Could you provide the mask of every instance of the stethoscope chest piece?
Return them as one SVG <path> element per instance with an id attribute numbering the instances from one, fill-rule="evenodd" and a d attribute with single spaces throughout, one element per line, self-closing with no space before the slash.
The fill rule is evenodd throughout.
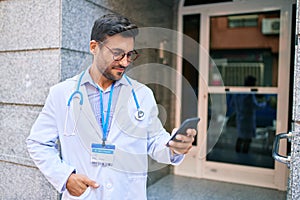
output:
<path id="1" fill-rule="evenodd" d="M 145 115 L 144 111 L 143 111 L 139 109 L 140 110 L 137 110 L 135 114 L 135 118 L 140 121 L 144 120 L 145 116 Z"/>

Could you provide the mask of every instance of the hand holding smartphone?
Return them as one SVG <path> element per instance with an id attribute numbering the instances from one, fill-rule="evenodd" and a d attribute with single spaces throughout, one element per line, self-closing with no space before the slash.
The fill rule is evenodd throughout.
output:
<path id="1" fill-rule="evenodd" d="M 176 142 L 181 142 L 177 140 L 176 137 L 177 134 L 187 135 L 186 131 L 188 130 L 186 129 L 193 129 L 197 130 L 197 126 L 199 121 L 200 121 L 200 118 L 196 117 L 195 118 L 191 118 L 187 119 L 184 121 L 176 132 L 171 138 L 167 144 L 167 146 L 169 146 L 169 142 L 172 140 Z"/>

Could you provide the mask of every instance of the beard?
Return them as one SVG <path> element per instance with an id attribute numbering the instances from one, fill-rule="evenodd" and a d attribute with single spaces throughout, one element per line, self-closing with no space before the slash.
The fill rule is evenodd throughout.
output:
<path id="1" fill-rule="evenodd" d="M 120 80 L 126 71 L 127 67 L 126 68 L 122 66 L 118 65 L 118 66 L 107 67 L 102 73 L 102 74 L 105 78 L 109 80 L 116 81 Z M 113 68 L 114 69 L 121 69 L 125 70 L 121 72 L 122 71 L 116 71 L 118 72 L 112 73 Z"/>

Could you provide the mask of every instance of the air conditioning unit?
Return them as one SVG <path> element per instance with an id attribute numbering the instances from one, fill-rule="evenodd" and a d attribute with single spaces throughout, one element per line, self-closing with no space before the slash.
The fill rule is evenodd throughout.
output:
<path id="1" fill-rule="evenodd" d="M 280 19 L 278 18 L 265 18 L 263 19 L 262 20 L 262 33 L 266 35 L 273 34 L 279 34 L 280 30 Z"/>

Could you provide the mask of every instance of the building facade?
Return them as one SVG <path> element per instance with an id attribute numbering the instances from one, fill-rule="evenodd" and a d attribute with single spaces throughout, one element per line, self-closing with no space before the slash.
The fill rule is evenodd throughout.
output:
<path id="1" fill-rule="evenodd" d="M 237 38 L 236 42 L 223 43 L 217 28 L 225 24 L 217 20 L 231 20 L 235 23 L 247 22 L 251 23 L 255 16 L 242 14 L 248 12 L 255 13 L 261 24 L 262 16 L 255 12 L 264 9 L 250 3 L 262 2 L 257 0 L 247 1 L 238 1 L 222 0 L 210 5 L 208 1 L 200 5 L 198 1 L 146 0 L 135 0 L 131 1 L 121 0 L 24 0 L 1 0 L 0 5 L 0 25 L 1 29 L 0 46 L 1 81 L 0 90 L 0 199 L 57 199 L 61 197 L 48 182 L 36 167 L 28 155 L 25 140 L 29 133 L 32 125 L 42 108 L 50 87 L 80 72 L 91 63 L 89 48 L 90 33 L 94 20 L 106 13 L 117 13 L 127 16 L 140 27 L 149 28 L 151 35 L 144 35 L 143 42 L 137 44 L 138 50 L 142 55 L 135 64 L 139 66 L 147 66 L 152 63 L 157 67 L 168 67 L 177 71 L 185 77 L 188 86 L 197 96 L 195 102 L 185 98 L 186 91 L 180 81 L 169 76 L 170 70 L 156 72 L 157 80 L 151 79 L 148 84 L 154 91 L 159 108 L 162 114 L 161 118 L 167 130 L 171 131 L 173 126 L 178 126 L 183 119 L 189 116 L 183 113 L 185 105 L 196 104 L 186 113 L 192 113 L 201 117 L 200 131 L 206 132 L 208 121 L 214 118 L 210 114 L 213 110 L 205 96 L 214 96 L 213 92 L 202 93 L 208 88 L 201 86 L 201 75 L 203 69 L 201 56 L 202 50 L 196 49 L 198 44 L 209 47 L 217 66 L 219 62 L 229 69 L 228 62 L 217 57 L 224 54 L 230 55 L 232 60 L 241 57 L 245 60 L 254 58 L 244 56 L 237 46 L 248 42 L 243 38 Z M 242 171 L 255 175 L 270 182 L 286 181 L 276 189 L 285 190 L 287 174 L 286 166 L 273 162 L 269 169 L 260 166 L 256 169 L 240 163 L 236 165 L 223 160 L 216 160 L 212 151 L 207 157 L 205 163 L 201 153 L 202 137 L 199 136 L 190 154 L 182 165 L 174 170 L 176 174 L 274 188 L 276 187 L 263 181 L 258 183 L 249 176 L 242 180 Z M 291 90 L 287 98 L 289 104 L 274 103 L 281 110 L 286 107 L 289 111 L 283 127 L 277 119 L 272 135 L 277 134 L 276 130 L 288 131 L 286 125 L 292 121 L 299 121 L 299 105 L 292 102 L 297 100 L 299 92 L 299 74 L 292 80 L 294 72 L 299 72 L 299 49 L 296 44 L 295 58 L 293 48 L 287 50 L 291 60 L 295 59 L 295 66 L 286 67 L 289 83 L 283 90 Z M 280 72 L 286 72 L 281 67 L 281 71 L 272 71 L 272 79 L 267 75 L 262 76 L 266 82 L 271 84 L 274 88 L 257 88 L 262 94 L 276 94 L 279 103 L 283 97 L 276 89 L 286 79 L 276 78 Z M 272 52 L 277 56 L 272 63 L 268 72 L 282 64 L 282 52 L 279 47 L 289 42 L 274 35 L 263 36 L 271 41 L 272 45 L 276 44 Z M 150 159 L 149 164 L 153 164 L 155 170 L 149 172 L 149 185 L 166 174 L 172 173 L 172 168 L 165 166 L 156 166 Z M 253 49 L 255 39 L 247 44 L 255 59 L 266 54 Z M 219 86 L 221 80 L 212 73 L 211 79 L 207 80 L 207 84 L 213 86 Z M 218 139 L 219 143 L 214 143 L 215 147 L 222 146 L 222 142 L 229 138 L 218 135 L 212 135 L 214 141 Z M 271 12 L 272 17 L 286 19 L 284 15 L 292 15 L 292 13 Z M 150 27 L 158 27 L 167 37 L 161 37 L 152 32 L 158 29 Z M 226 93 L 232 89 L 243 92 L 250 88 L 236 88 L 229 86 Z M 165 78 L 167 87 L 163 87 L 158 84 L 161 77 Z M 232 179 L 233 168 L 240 173 L 237 179 Z M 282 38 L 291 38 L 292 30 L 288 30 Z M 282 9 L 281 0 L 276 0 L 277 10 Z M 143 74 L 137 79 L 148 80 L 147 74 Z M 224 88 L 214 87 L 217 93 L 224 92 Z M 236 48 L 234 53 L 228 54 L 227 48 Z M 168 31 L 175 31 L 174 37 L 168 37 Z M 168 51 L 168 44 L 174 45 L 174 50 Z M 232 62 L 231 66 L 237 69 L 242 67 Z M 271 177 L 274 173 L 279 173 L 281 178 Z M 181 38 L 180 32 L 186 34 L 189 38 Z M 261 145 L 262 140 L 256 138 L 258 142 L 254 145 Z M 287 143 L 280 153 L 285 154 Z M 297 6 L 296 13 L 295 18 L 299 16 L 299 10 Z M 233 78 L 228 78 L 227 81 L 238 82 Z M 268 11 L 272 11 L 271 6 L 266 4 Z M 210 143 L 210 139 L 204 138 L 204 142 Z M 269 86 L 262 81 L 261 87 Z M 272 144 L 267 143 L 267 152 Z M 190 65 L 199 66 L 194 70 Z M 208 37 L 211 43 L 206 45 Z M 182 107 L 178 106 L 178 101 L 182 103 Z M 218 116 L 220 120 L 227 116 Z M 170 87 L 178 89 L 174 92 Z M 289 5 L 297 3 L 291 1 Z M 209 28 L 210 21 L 213 28 Z M 207 151 L 211 149 L 205 145 Z M 298 20 L 294 23 L 300 24 Z"/>

